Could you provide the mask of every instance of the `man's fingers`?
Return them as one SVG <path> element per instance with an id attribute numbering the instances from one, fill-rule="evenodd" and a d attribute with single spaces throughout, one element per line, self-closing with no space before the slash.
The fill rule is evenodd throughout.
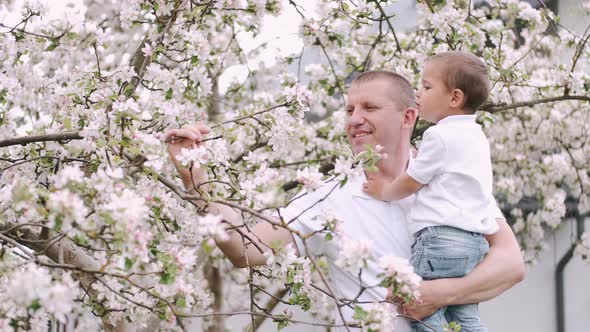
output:
<path id="1" fill-rule="evenodd" d="M 209 127 L 204 124 L 200 122 L 198 122 L 194 124 L 194 127 L 198 129 L 202 134 L 207 134 L 212 130 Z"/>
<path id="2" fill-rule="evenodd" d="M 176 136 L 178 129 L 169 129 L 171 130 L 167 130 L 164 134 L 164 140 L 169 140 L 174 137 Z"/>
<path id="3" fill-rule="evenodd" d="M 164 136 L 164 142 L 167 143 L 173 142 L 174 143 L 185 140 L 186 139 L 190 140 L 194 140 L 193 134 L 189 132 L 184 131 L 180 129 L 174 129 L 166 132 Z"/>
<path id="4" fill-rule="evenodd" d="M 196 127 L 192 125 L 186 125 L 181 128 L 189 131 L 192 133 L 196 136 L 198 141 L 200 141 L 202 138 L 202 134 L 200 130 Z"/>

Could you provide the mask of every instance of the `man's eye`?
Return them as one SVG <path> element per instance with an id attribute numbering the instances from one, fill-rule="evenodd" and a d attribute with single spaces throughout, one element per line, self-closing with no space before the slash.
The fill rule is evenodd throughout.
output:
<path id="1" fill-rule="evenodd" d="M 355 110 L 353 109 L 346 109 L 346 113 L 349 114 L 353 112 Z"/>

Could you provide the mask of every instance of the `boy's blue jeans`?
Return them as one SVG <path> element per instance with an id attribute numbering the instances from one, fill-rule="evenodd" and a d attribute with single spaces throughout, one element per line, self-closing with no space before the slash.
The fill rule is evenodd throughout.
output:
<path id="1" fill-rule="evenodd" d="M 411 261 L 416 273 L 426 280 L 444 278 L 461 277 L 472 271 L 475 267 L 485 256 L 489 249 L 489 245 L 483 234 L 466 231 L 458 228 L 447 226 L 431 226 L 423 229 L 417 233 L 417 237 L 412 247 L 412 254 Z M 464 305 L 455 305 L 441 308 L 432 315 L 419 322 L 414 322 L 413 326 L 417 332 L 443 332 L 443 325 L 454 321 L 462 326 L 461 332 L 483 332 L 487 331 L 480 321 L 478 310 L 478 304 L 468 304 Z"/>

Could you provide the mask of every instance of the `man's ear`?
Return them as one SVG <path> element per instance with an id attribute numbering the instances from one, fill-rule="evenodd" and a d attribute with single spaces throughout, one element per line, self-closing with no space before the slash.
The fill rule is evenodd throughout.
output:
<path id="1" fill-rule="evenodd" d="M 453 89 L 451 93 L 451 98 L 449 106 L 452 108 L 463 108 L 464 106 L 465 100 L 465 96 L 462 90 L 458 89 Z"/>
<path id="2" fill-rule="evenodd" d="M 418 116 L 418 110 L 415 108 L 409 107 L 403 112 L 402 123 L 401 122 L 402 128 L 413 129 L 413 128 Z"/>

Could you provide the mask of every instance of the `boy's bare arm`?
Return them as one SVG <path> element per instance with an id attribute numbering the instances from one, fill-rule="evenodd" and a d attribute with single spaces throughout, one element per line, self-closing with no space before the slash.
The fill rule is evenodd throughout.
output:
<path id="1" fill-rule="evenodd" d="M 423 185 L 412 178 L 405 172 L 396 178 L 391 182 L 381 179 L 377 179 L 369 178 L 367 182 L 363 186 L 363 190 L 368 194 L 377 199 L 388 201 L 396 201 L 407 197 L 417 192 Z"/>

